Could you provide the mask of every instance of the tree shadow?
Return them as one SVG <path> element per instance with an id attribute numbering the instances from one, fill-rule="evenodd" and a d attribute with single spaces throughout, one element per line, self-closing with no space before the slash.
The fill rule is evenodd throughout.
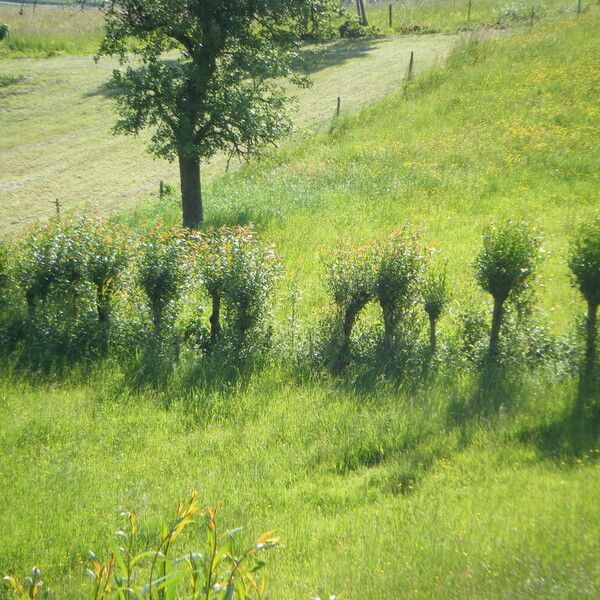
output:
<path id="1" fill-rule="evenodd" d="M 351 60 L 366 57 L 370 51 L 374 50 L 376 40 L 370 39 L 362 39 L 354 40 L 340 39 L 333 43 L 324 44 L 319 46 L 305 47 L 299 52 L 299 57 L 294 66 L 307 74 L 312 74 L 331 67 L 341 65 Z"/>
<path id="2" fill-rule="evenodd" d="M 518 372 L 499 363 L 491 361 L 485 361 L 480 372 L 475 377 L 475 382 L 472 388 L 465 394 L 460 391 L 449 400 L 447 410 L 447 426 L 449 430 L 454 429 L 458 431 L 461 446 L 466 448 L 471 442 L 472 435 L 478 424 L 486 423 L 492 423 L 503 417 L 514 413 L 525 382 Z"/>
<path id="3" fill-rule="evenodd" d="M 110 98 L 117 97 L 122 95 L 122 90 L 116 86 L 109 80 L 101 84 L 95 89 L 91 91 L 87 92 L 82 96 L 85 98 L 89 98 L 101 96 L 105 98 Z"/>
<path id="4" fill-rule="evenodd" d="M 596 450 L 600 449 L 600 390 L 598 373 L 581 377 L 575 397 L 571 405 L 566 407 L 561 415 L 552 422 L 524 431 L 521 436 L 523 441 L 533 442 L 541 456 L 548 459 L 573 464 L 588 452 L 587 459 L 595 462 L 600 460 L 600 453 Z"/>

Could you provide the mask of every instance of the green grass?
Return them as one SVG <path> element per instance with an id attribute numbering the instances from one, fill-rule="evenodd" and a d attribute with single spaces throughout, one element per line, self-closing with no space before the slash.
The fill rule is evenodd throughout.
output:
<path id="1" fill-rule="evenodd" d="M 0 4 L 0 22 L 8 24 L 10 29 L 8 37 L 0 43 L 0 58 L 13 57 L 48 57 L 66 54 L 70 55 L 93 54 L 97 49 L 103 35 L 103 16 L 99 10 L 91 9 L 82 10 L 72 6 L 59 7 L 53 6 L 39 6 L 25 5 L 21 15 L 19 4 Z"/>
<path id="2" fill-rule="evenodd" d="M 106 58 L 95 64 L 90 57 L 58 57 L 51 59 L 12 59 L 0 61 L 0 74 L 20 80 L 17 84 L 0 88 L 0 165 L 0 235 L 13 231 L 34 220 L 51 216 L 54 209 L 53 201 L 59 197 L 65 209 L 90 207 L 108 213 L 138 204 L 140 198 L 158 193 L 160 179 L 177 184 L 178 166 L 164 161 L 154 159 L 145 152 L 145 140 L 112 136 L 111 127 L 114 122 L 113 102 L 104 85 L 117 63 Z M 335 110 L 337 97 L 341 96 L 343 114 L 355 111 L 399 89 L 407 67 L 411 49 L 415 51 L 417 72 L 441 62 L 447 55 L 456 39 L 450 36 L 408 36 L 376 41 L 339 41 L 317 50 L 311 61 L 314 83 L 311 89 L 292 91 L 299 97 L 295 122 L 305 135 L 330 123 Z M 206 180 L 224 172 L 226 161 L 220 156 L 202 171 Z"/>
<path id="3" fill-rule="evenodd" d="M 44 57 L 60 55 L 89 55 L 95 53 L 103 32 L 103 18 L 101 12 L 93 8 L 82 10 L 64 1 L 65 6 L 44 6 L 43 2 L 34 8 L 32 3 L 24 5 L 24 14 L 20 15 L 20 2 L 9 4 L 0 4 L 0 21 L 8 24 L 12 30 L 7 41 L 0 43 L 0 57 Z M 406 33 L 414 30 L 418 33 L 455 33 L 464 29 L 491 26 L 509 27 L 527 23 L 531 13 L 531 3 L 522 1 L 510 2 L 506 0 L 476 0 L 472 1 L 471 18 L 467 23 L 468 0 L 409 0 L 400 2 L 396 0 L 390 3 L 394 5 L 392 29 L 388 24 L 388 7 L 390 2 L 367 3 L 366 9 L 369 22 L 377 27 L 384 33 Z M 547 0 L 535 3 L 538 20 L 562 14 L 574 13 L 577 8 L 577 0 Z M 593 0 L 584 0 L 582 6 L 584 10 L 594 4 Z M 356 13 L 352 3 L 348 8 L 351 15 Z"/>
<path id="4" fill-rule="evenodd" d="M 392 32 L 404 33 L 416 30 L 424 33 L 441 32 L 451 33 L 467 29 L 482 27 L 510 27 L 529 24 L 532 5 L 535 5 L 535 18 L 539 20 L 567 14 L 574 14 L 577 10 L 577 0 L 546 0 L 542 2 L 535 2 L 500 0 L 472 0 L 470 18 L 468 19 L 469 0 L 395 0 L 391 2 L 380 2 L 365 5 L 369 24 L 377 27 L 384 32 Z M 594 4 L 593 0 L 582 1 L 582 7 L 584 11 Z M 391 3 L 393 7 L 392 27 L 390 30 L 388 8 Z"/>
<path id="5" fill-rule="evenodd" d="M 177 496 L 195 487 L 205 503 L 221 505 L 223 527 L 245 526 L 247 536 L 275 527 L 286 545 L 268 565 L 270 598 L 299 599 L 338 593 L 340 598 L 586 598 L 600 595 L 600 444 L 597 415 L 578 420 L 576 381 L 547 371 L 498 374 L 490 381 L 465 372 L 402 390 L 382 381 L 367 389 L 314 375 L 302 378 L 277 365 L 225 390 L 189 388 L 177 377 L 160 391 L 134 392 L 125 386 L 118 366 L 107 364 L 91 372 L 74 373 L 64 382 L 39 383 L 8 372 L 0 380 L 0 569 L 24 573 L 37 563 L 62 599 L 78 598 L 87 550 L 105 547 L 117 525 L 118 506 L 140 511 L 148 539 Z M 598 209 L 600 201 L 599 9 L 579 16 L 540 24 L 530 33 L 478 40 L 460 47 L 446 66 L 420 75 L 412 87 L 355 115 L 342 118 L 331 131 L 301 140 L 207 186 L 208 219 L 211 223 L 255 221 L 264 237 L 276 242 L 286 266 L 286 287 L 295 284 L 304 290 L 301 313 L 305 322 L 325 303 L 322 259 L 344 239 L 357 243 L 377 238 L 408 222 L 423 227 L 425 239 L 449 258 L 451 286 L 461 304 L 482 299 L 475 292 L 470 268 L 484 223 L 509 216 L 532 220 L 543 229 L 547 256 L 538 290 L 541 305 L 561 332 L 571 331 L 584 305 L 569 285 L 564 254 L 574 224 Z M 138 227 L 144 219 L 178 221 L 178 208 L 154 202 L 125 217 Z M 289 316 L 283 303 L 279 319 Z M 467 410 L 479 404 L 483 413 Z"/>

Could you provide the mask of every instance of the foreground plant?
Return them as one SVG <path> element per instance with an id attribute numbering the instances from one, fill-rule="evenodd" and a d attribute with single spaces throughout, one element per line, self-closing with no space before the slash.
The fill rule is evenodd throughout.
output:
<path id="1" fill-rule="evenodd" d="M 509 221 L 499 226 L 491 226 L 486 229 L 483 236 L 483 246 L 475 262 L 475 274 L 477 281 L 482 288 L 492 295 L 494 301 L 492 321 L 488 352 L 490 357 L 494 358 L 498 355 L 500 334 L 506 301 L 510 297 L 516 300 L 526 289 L 529 282 L 533 279 L 540 252 L 540 241 L 528 224 Z"/>
<path id="2" fill-rule="evenodd" d="M 594 366 L 596 358 L 597 320 L 598 306 L 600 302 L 600 216 L 596 216 L 592 221 L 581 226 L 572 244 L 568 264 L 573 276 L 573 283 L 579 290 L 587 303 L 586 344 L 586 372 L 590 373 Z"/>
<path id="3" fill-rule="evenodd" d="M 90 552 L 91 565 L 87 572 L 92 581 L 92 588 L 85 596 L 93 600 L 168 600 L 177 598 L 183 600 L 246 600 L 263 597 L 266 587 L 265 579 L 258 575 L 264 564 L 262 557 L 264 552 L 277 546 L 279 542 L 272 532 L 263 533 L 250 547 L 242 549 L 236 544 L 241 529 L 220 532 L 217 520 L 217 511 L 209 508 L 201 509 L 195 491 L 187 502 L 179 502 L 173 520 L 164 525 L 157 546 L 151 549 L 138 547 L 140 542 L 138 519 L 136 513 L 123 513 L 125 529 L 116 533 L 117 540 L 106 558 L 102 559 Z M 34 567 L 32 576 L 22 581 L 14 577 L 4 578 L 10 598 L 21 600 L 47 597 L 49 592 L 42 581 L 39 569 Z M 185 531 L 199 523 L 206 536 L 207 544 L 204 552 L 179 550 L 173 557 L 175 544 Z"/>

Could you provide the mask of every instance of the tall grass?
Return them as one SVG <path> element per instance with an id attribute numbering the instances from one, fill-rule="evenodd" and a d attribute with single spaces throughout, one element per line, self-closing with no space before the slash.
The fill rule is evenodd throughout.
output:
<path id="1" fill-rule="evenodd" d="M 63 54 L 94 54 L 103 35 L 103 16 L 99 10 L 95 9 L 82 10 L 72 6 L 54 7 L 25 5 L 21 14 L 19 5 L 0 4 L 0 21 L 9 25 L 9 34 L 0 44 L 0 58 L 9 57 L 48 57 Z"/>
<path id="2" fill-rule="evenodd" d="M 577 0 L 546 0 L 542 2 L 529 2 L 525 0 L 471 0 L 407 0 L 403 1 L 393 0 L 366 4 L 366 12 L 370 23 L 385 32 L 410 33 L 428 33 L 439 32 L 450 33 L 478 27 L 498 27 L 503 28 L 529 24 L 531 19 L 531 8 L 535 7 L 535 21 L 577 12 Z M 389 27 L 389 4 L 393 6 L 392 28 Z M 584 9 L 594 4 L 592 0 L 583 3 Z M 349 11 L 355 7 L 349 6 Z"/>

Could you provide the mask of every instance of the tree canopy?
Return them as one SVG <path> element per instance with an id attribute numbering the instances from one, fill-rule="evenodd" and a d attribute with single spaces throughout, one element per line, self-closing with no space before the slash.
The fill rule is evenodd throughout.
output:
<path id="1" fill-rule="evenodd" d="M 106 33 L 98 55 L 117 55 L 122 67 L 114 71 L 113 84 L 120 92 L 117 98 L 118 119 L 115 131 L 134 135 L 146 128 L 152 128 L 150 151 L 156 155 L 171 160 L 179 159 L 181 175 L 184 225 L 195 228 L 203 217 L 199 169 L 201 162 L 219 151 L 245 160 L 290 131 L 289 102 L 280 80 L 285 77 L 300 85 L 307 85 L 307 78 L 297 72 L 300 22 L 307 0 L 118 0 L 105 4 Z"/>

